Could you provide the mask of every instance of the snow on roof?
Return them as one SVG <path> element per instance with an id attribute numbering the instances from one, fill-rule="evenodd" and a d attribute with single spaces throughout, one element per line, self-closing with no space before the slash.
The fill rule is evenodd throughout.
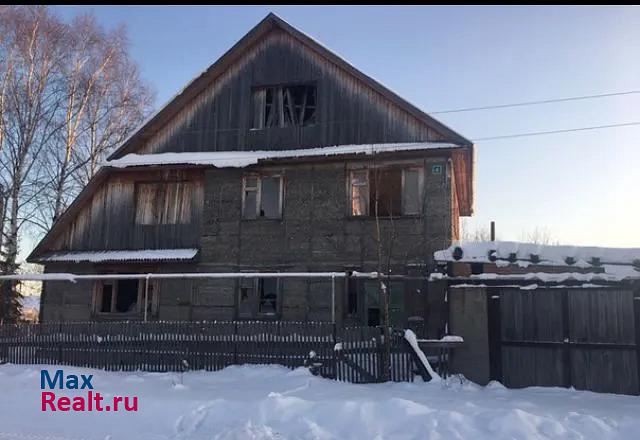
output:
<path id="1" fill-rule="evenodd" d="M 532 264 L 543 266 L 573 267 L 582 269 L 601 268 L 604 272 L 583 273 L 573 272 L 557 273 L 535 272 L 507 274 L 486 273 L 473 275 L 469 278 L 476 279 L 515 279 L 536 280 L 544 282 L 553 282 L 576 281 L 590 282 L 595 281 L 610 282 L 620 281 L 624 279 L 640 279 L 640 270 L 638 266 L 640 259 L 640 248 L 614 248 L 556 245 L 543 245 L 531 243 L 497 241 L 454 244 L 447 249 L 434 252 L 435 260 L 441 262 L 485 263 L 494 263 L 498 266 L 508 266 L 507 262 L 511 262 L 521 267 L 527 267 Z"/>
<path id="2" fill-rule="evenodd" d="M 44 256 L 39 259 L 40 262 L 95 262 L 122 261 L 144 261 L 189 260 L 194 258 L 198 251 L 197 249 L 148 249 L 146 250 L 122 250 L 100 251 L 73 251 L 57 252 Z"/>
<path id="3" fill-rule="evenodd" d="M 479 242 L 455 244 L 444 250 L 436 251 L 433 256 L 438 261 L 481 262 L 493 262 L 489 257 L 491 251 L 496 260 L 510 260 L 513 253 L 516 259 L 536 263 L 538 262 L 532 261 L 532 255 L 537 256 L 540 263 L 562 266 L 569 265 L 566 259 L 571 258 L 575 267 L 590 267 L 595 258 L 602 264 L 622 264 L 631 265 L 640 260 L 640 248 L 613 248 L 559 245 L 543 245 L 531 243 L 500 241 Z M 456 248 L 462 249 L 462 257 L 457 259 L 453 257 Z"/>
<path id="4" fill-rule="evenodd" d="M 463 148 L 459 145 L 450 143 L 428 142 L 412 143 L 374 144 L 346 145 L 327 147 L 271 151 L 258 150 L 254 151 L 226 151 L 204 152 L 165 153 L 149 154 L 128 154 L 119 159 L 104 162 L 103 165 L 120 168 L 140 166 L 161 165 L 205 165 L 220 168 L 231 167 L 240 168 L 256 164 L 260 161 L 267 160 L 333 156 L 360 154 L 367 155 L 390 152 Z"/>
<path id="5" fill-rule="evenodd" d="M 580 282 L 586 283 L 601 282 L 615 282 L 627 279 L 640 278 L 640 272 L 635 271 L 635 273 L 627 272 L 608 272 L 610 265 L 604 265 L 605 273 L 585 273 L 571 272 L 557 273 L 535 272 L 520 274 L 508 274 L 486 273 L 472 275 L 468 278 L 475 280 L 524 280 L 537 281 L 545 283 Z M 626 267 L 633 271 L 631 265 Z"/>

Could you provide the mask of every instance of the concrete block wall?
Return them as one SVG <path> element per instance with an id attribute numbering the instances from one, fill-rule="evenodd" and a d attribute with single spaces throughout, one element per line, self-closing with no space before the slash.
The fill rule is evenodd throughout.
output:
<path id="1" fill-rule="evenodd" d="M 199 258 L 196 262 L 187 264 L 121 265 L 117 267 L 106 265 L 98 266 L 74 264 L 46 266 L 52 272 L 94 273 L 107 271 L 128 272 L 159 272 L 192 271 L 205 272 L 274 271 L 305 272 L 358 270 L 374 271 L 378 265 L 376 218 L 353 218 L 348 215 L 347 165 L 343 162 L 329 162 L 322 164 L 301 164 L 255 170 L 280 172 L 284 177 L 283 215 L 281 219 L 242 220 L 242 177 L 246 169 L 212 169 L 206 171 Z M 422 216 L 381 219 L 380 224 L 385 264 L 387 249 L 392 248 L 391 265 L 394 274 L 407 273 L 407 265 L 426 267 L 431 263 L 433 252 L 449 246 L 451 241 L 451 181 L 446 157 L 421 158 L 424 168 L 424 210 Z M 237 280 L 163 280 L 160 285 L 158 319 L 169 320 L 190 319 L 197 320 L 236 319 Z M 280 319 L 326 321 L 331 319 L 331 280 L 282 280 Z M 76 283 L 48 282 L 44 299 L 43 320 L 90 320 L 93 282 Z M 344 285 L 342 280 L 336 280 L 336 318 L 341 321 L 344 307 Z M 423 301 L 408 301 L 409 309 L 415 302 L 417 310 L 407 310 L 407 316 L 424 313 Z M 442 173 L 432 173 L 432 165 L 441 165 Z M 387 239 L 393 235 L 392 247 Z"/>

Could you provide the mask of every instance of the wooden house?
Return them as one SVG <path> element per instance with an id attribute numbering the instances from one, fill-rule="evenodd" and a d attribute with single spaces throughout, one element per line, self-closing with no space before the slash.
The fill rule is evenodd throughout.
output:
<path id="1" fill-rule="evenodd" d="M 424 315 L 428 303 L 427 286 L 421 278 L 433 263 L 433 252 L 448 247 L 458 236 L 459 217 L 473 214 L 474 149 L 472 143 L 400 97 L 271 13 L 130 136 L 112 155 L 28 257 L 28 261 L 45 265 L 45 273 L 109 274 L 267 271 L 271 272 L 376 271 L 405 276 L 390 282 L 392 322 L 402 325 L 411 317 Z M 249 278 L 153 280 L 146 296 L 141 280 L 46 281 L 42 292 L 41 321 L 129 319 L 193 320 L 265 319 L 330 321 L 330 279 Z M 336 321 L 377 324 L 381 317 L 376 281 L 338 279 Z"/>

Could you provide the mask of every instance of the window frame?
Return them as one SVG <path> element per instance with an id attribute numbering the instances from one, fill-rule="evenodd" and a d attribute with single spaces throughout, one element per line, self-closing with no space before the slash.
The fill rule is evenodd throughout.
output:
<path id="1" fill-rule="evenodd" d="M 402 168 L 401 183 L 401 208 L 402 216 L 421 216 L 424 210 L 424 166 L 411 166 Z M 407 212 L 405 204 L 405 189 L 406 173 L 409 171 L 418 171 L 418 192 L 417 196 L 418 200 L 418 212 Z"/>
<path id="2" fill-rule="evenodd" d="M 401 170 L 400 209 L 401 215 L 385 216 L 379 218 L 421 217 L 424 212 L 424 200 L 425 166 L 421 163 L 413 162 L 405 163 L 389 163 L 372 165 L 368 164 L 363 164 L 355 166 L 349 168 L 346 181 L 347 185 L 347 195 L 348 199 L 347 208 L 347 216 L 356 219 L 371 218 L 375 217 L 375 213 L 373 213 L 370 201 L 371 193 L 371 172 L 375 170 L 395 168 Z M 356 215 L 353 212 L 353 189 L 354 173 L 366 171 L 367 185 L 366 183 L 368 198 L 367 196 L 366 214 Z M 407 171 L 418 171 L 418 194 L 419 208 L 418 212 L 406 212 L 405 199 L 406 183 L 406 175 Z"/>
<path id="3" fill-rule="evenodd" d="M 250 130 L 254 131 L 259 130 L 285 128 L 300 128 L 313 126 L 318 123 L 318 91 L 319 89 L 317 81 L 302 81 L 273 84 L 264 84 L 251 87 L 251 111 Z M 312 122 L 292 124 L 288 125 L 286 124 L 284 99 L 286 90 L 294 87 L 306 87 L 314 89 L 315 98 Z M 270 106 L 278 106 L 279 113 L 275 116 L 278 120 L 275 125 L 267 125 L 265 120 L 267 116 L 267 94 L 270 89 L 273 96 Z M 260 100 L 262 108 L 258 114 L 256 104 Z M 263 92 L 264 96 L 259 99 L 256 98 L 258 92 Z M 295 103 L 291 106 L 295 109 L 297 107 Z M 260 123 L 256 124 L 259 119 Z"/>
<path id="4" fill-rule="evenodd" d="M 242 220 L 252 221 L 259 220 L 281 220 L 283 216 L 284 194 L 284 173 L 278 172 L 272 173 L 247 173 L 242 176 L 242 205 L 241 214 Z M 278 178 L 279 183 L 278 192 L 278 215 L 275 217 L 260 216 L 262 205 L 262 180 L 268 178 Z M 247 209 L 246 196 L 247 191 L 256 191 L 255 200 L 256 200 L 255 215 L 251 217 L 247 217 Z M 247 180 L 252 178 L 256 178 L 256 187 L 247 187 Z"/>
<path id="5" fill-rule="evenodd" d="M 196 191 L 196 185 L 193 180 L 185 179 L 177 180 L 150 180 L 134 181 L 134 187 L 133 220 L 134 226 L 148 227 L 159 226 L 189 225 L 193 221 L 194 215 L 194 195 Z M 183 191 L 189 192 L 189 217 L 187 221 L 183 221 L 178 212 L 176 212 L 176 222 L 162 222 L 160 216 L 155 222 L 147 223 L 142 222 L 138 220 L 139 212 L 139 199 L 142 186 L 155 186 L 157 187 L 156 191 L 162 191 L 162 196 L 161 198 L 163 203 L 169 203 L 167 199 L 167 187 L 171 185 L 184 185 Z M 176 188 L 175 194 L 179 193 Z M 172 208 L 177 209 L 177 205 Z"/>
<path id="6" fill-rule="evenodd" d="M 145 282 L 147 281 L 142 278 L 138 278 L 138 290 L 135 310 L 130 312 L 119 312 L 115 311 L 117 301 L 118 283 L 122 279 L 114 279 L 96 280 L 94 284 L 92 310 L 94 316 L 105 317 L 127 317 L 142 316 L 144 313 L 143 303 L 145 298 Z M 159 292 L 161 285 L 161 280 L 149 280 L 149 295 L 147 299 L 147 307 L 148 317 L 157 317 L 159 309 Z M 112 294 L 110 312 L 102 312 L 103 289 L 105 284 L 112 286 Z"/>
<path id="7" fill-rule="evenodd" d="M 250 278 L 244 277 L 239 278 L 236 287 L 236 317 L 240 320 L 277 320 L 281 318 L 282 302 L 282 294 L 283 286 L 282 279 L 278 277 L 261 277 L 259 275 Z M 274 313 L 266 313 L 260 311 L 260 280 L 276 279 L 276 301 Z M 250 287 L 252 292 L 249 300 L 250 312 L 241 312 L 240 308 L 240 304 L 242 289 Z"/>

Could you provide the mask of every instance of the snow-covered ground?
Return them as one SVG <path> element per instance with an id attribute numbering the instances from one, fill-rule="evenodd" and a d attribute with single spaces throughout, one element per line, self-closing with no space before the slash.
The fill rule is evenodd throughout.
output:
<path id="1" fill-rule="evenodd" d="M 508 390 L 496 383 L 483 387 L 453 379 L 447 383 L 407 383 L 364 385 L 345 384 L 312 376 L 304 369 L 290 370 L 276 366 L 236 366 L 219 372 L 159 373 L 114 373 L 76 368 L 65 368 L 65 374 L 93 374 L 93 388 L 108 398 L 112 395 L 139 396 L 139 412 L 41 413 L 40 366 L 32 366 L 0 365 L 0 439 L 112 439 L 456 439 L 611 439 L 637 439 L 640 434 L 640 398 L 549 388 L 533 388 L 522 390 Z M 86 391 L 66 391 L 58 393 L 70 396 L 84 395 Z M 47 367 L 52 374 L 58 367 Z"/>

